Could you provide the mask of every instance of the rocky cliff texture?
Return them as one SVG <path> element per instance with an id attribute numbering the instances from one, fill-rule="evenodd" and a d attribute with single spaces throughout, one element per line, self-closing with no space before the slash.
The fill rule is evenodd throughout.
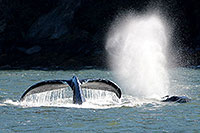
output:
<path id="1" fill-rule="evenodd" d="M 106 67 L 106 60 L 104 48 L 104 39 L 109 26 L 117 15 L 124 11 L 131 10 L 137 12 L 144 12 L 151 2 L 147 0 L 78 0 L 59 0 L 55 1 L 49 0 L 0 0 L 0 69 L 30 69 L 39 68 L 62 69 L 70 69 L 81 68 L 87 66 Z M 166 1 L 158 0 L 156 3 L 154 0 L 154 5 L 163 10 L 163 12 L 176 26 L 176 36 L 180 39 L 174 39 L 173 44 L 173 49 L 180 65 L 200 65 L 200 7 L 200 2 L 196 0 L 186 1 Z"/>

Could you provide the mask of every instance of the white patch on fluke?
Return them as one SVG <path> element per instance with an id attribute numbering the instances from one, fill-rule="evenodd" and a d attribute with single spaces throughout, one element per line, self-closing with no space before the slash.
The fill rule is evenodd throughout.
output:
<path id="1" fill-rule="evenodd" d="M 169 43 L 168 31 L 166 26 L 161 16 L 156 14 L 148 15 L 150 14 L 138 16 L 130 15 L 122 18 L 122 20 L 117 22 L 112 26 L 107 38 L 106 47 L 109 57 L 109 62 L 110 66 L 113 71 L 125 93 L 140 97 L 153 97 L 155 98 L 165 96 L 168 92 L 168 86 L 169 82 L 168 75 L 166 67 L 166 50 Z"/>

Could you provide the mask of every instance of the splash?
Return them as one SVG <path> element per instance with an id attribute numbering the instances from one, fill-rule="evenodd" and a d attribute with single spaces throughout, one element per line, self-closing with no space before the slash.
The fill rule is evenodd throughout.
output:
<path id="1" fill-rule="evenodd" d="M 133 15 L 129 15 L 119 20 L 112 26 L 107 38 L 106 47 L 109 57 L 109 64 L 125 93 L 133 95 L 133 96 L 154 98 L 163 96 L 168 94 L 168 85 L 169 81 L 168 76 L 166 65 L 166 50 L 169 43 L 168 29 L 161 16 L 157 14 L 147 14 L 139 16 Z"/>

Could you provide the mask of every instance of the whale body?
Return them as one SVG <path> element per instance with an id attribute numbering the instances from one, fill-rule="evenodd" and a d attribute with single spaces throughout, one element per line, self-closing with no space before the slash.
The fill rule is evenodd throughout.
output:
<path id="1" fill-rule="evenodd" d="M 171 102 L 184 103 L 188 102 L 192 99 L 187 98 L 189 97 L 183 96 L 170 96 L 168 95 L 164 97 L 165 99 L 160 102 Z"/>
<path id="2" fill-rule="evenodd" d="M 34 94 L 55 90 L 57 90 L 69 87 L 72 89 L 73 93 L 73 103 L 76 104 L 81 104 L 86 101 L 83 95 L 82 88 L 84 88 L 96 90 L 102 90 L 111 92 L 115 93 L 118 98 L 120 99 L 121 97 L 121 90 L 117 84 L 110 80 L 106 79 L 85 79 L 79 80 L 78 77 L 74 76 L 69 80 L 49 80 L 40 82 L 33 85 L 28 88 L 23 94 L 20 99 L 20 101 L 24 101 L 25 100 L 27 96 Z"/>

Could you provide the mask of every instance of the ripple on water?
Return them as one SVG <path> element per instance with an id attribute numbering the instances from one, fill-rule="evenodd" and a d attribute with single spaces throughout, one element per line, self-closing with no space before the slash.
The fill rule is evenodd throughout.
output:
<path id="1" fill-rule="evenodd" d="M 0 94 L 0 132 L 67 132 L 65 131 L 74 132 L 196 132 L 200 131 L 200 103 L 200 90 L 198 89 L 199 83 L 194 81 L 200 79 L 196 78 L 200 73 L 199 71 L 191 72 L 186 69 L 177 69 L 172 71 L 172 74 L 176 74 L 176 79 L 171 78 L 177 81 L 172 85 L 177 89 L 181 88 L 181 93 L 177 94 L 187 94 L 192 100 L 191 102 L 183 104 L 173 103 L 162 103 L 157 99 L 149 98 L 151 99 L 145 99 L 124 95 L 120 101 L 113 101 L 112 98 L 102 104 L 102 100 L 96 101 L 92 99 L 82 105 L 74 105 L 70 101 L 67 103 L 63 100 L 50 104 L 44 103 L 38 107 L 36 103 L 28 103 L 24 104 L 18 101 L 21 95 L 27 87 L 28 87 L 41 79 L 68 79 L 73 75 L 74 71 L 58 71 L 54 72 L 42 71 L 6 71 L 0 72 Z M 81 78 L 87 77 L 90 78 L 102 77 L 112 79 L 113 78 L 108 71 L 98 70 L 85 70 L 80 72 Z M 192 74 L 197 76 L 187 76 Z M 182 74 L 185 79 L 182 79 Z M 41 77 L 39 79 L 37 74 Z M 78 74 L 79 70 L 75 73 Z M 180 78 L 177 77 L 181 74 Z"/>

